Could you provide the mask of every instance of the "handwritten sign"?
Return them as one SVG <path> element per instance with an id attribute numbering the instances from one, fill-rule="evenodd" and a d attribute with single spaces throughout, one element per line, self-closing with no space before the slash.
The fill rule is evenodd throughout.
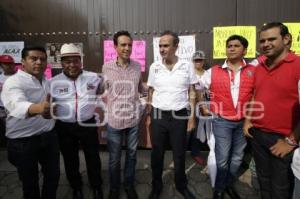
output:
<path id="1" fill-rule="evenodd" d="M 182 60 L 186 60 L 190 61 L 192 60 L 192 56 L 194 53 L 196 48 L 195 45 L 195 35 L 189 35 L 185 36 L 179 36 L 180 41 L 179 42 L 178 48 L 176 52 L 176 55 Z M 154 62 L 162 59 L 161 58 L 159 51 L 159 41 L 160 37 L 154 37 L 153 40 L 154 59 Z"/>
<path id="2" fill-rule="evenodd" d="M 143 40 L 133 40 L 132 53 L 130 57 L 130 58 L 140 63 L 141 65 L 141 71 L 144 72 L 145 72 L 145 67 L 146 61 L 145 63 L 146 55 L 146 42 Z M 117 53 L 115 50 L 114 45 L 112 40 L 105 40 L 104 43 L 104 63 L 117 58 Z"/>
<path id="3" fill-rule="evenodd" d="M 288 27 L 290 34 L 291 32 L 292 38 L 292 43 L 291 50 L 295 52 L 295 54 L 300 55 L 300 23 L 283 23 Z"/>
<path id="4" fill-rule="evenodd" d="M 254 26 L 229 26 L 227 27 L 214 27 L 213 30 L 213 58 L 216 59 L 222 59 L 226 58 L 226 40 L 232 35 L 237 34 L 235 35 L 240 35 L 244 37 L 248 40 L 249 44 L 248 46 L 246 58 L 255 58 L 256 56 L 256 27 Z"/>
<path id="5" fill-rule="evenodd" d="M 14 59 L 15 63 L 21 63 L 21 52 L 24 47 L 24 42 L 22 41 L 19 41 L 15 42 L 0 42 L 0 55 L 4 54 L 12 56 Z"/>

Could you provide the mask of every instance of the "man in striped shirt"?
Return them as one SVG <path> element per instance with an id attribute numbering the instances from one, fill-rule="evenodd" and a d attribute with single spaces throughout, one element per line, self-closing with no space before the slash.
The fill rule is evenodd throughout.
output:
<path id="1" fill-rule="evenodd" d="M 119 31 L 114 36 L 114 46 L 118 57 L 116 59 L 104 64 L 102 69 L 105 80 L 105 84 L 107 93 L 108 122 L 107 129 L 107 138 L 109 154 L 110 189 L 109 197 L 110 199 L 119 198 L 120 180 L 120 166 L 121 152 L 123 140 L 123 136 L 125 135 L 127 139 L 127 148 L 124 172 L 124 184 L 125 190 L 129 199 L 135 199 L 139 197 L 134 189 L 136 157 L 136 153 L 138 142 L 138 128 L 141 112 L 141 105 L 139 99 L 139 92 L 142 92 L 141 69 L 140 64 L 130 59 L 130 57 L 132 50 L 132 38 L 128 31 Z"/>

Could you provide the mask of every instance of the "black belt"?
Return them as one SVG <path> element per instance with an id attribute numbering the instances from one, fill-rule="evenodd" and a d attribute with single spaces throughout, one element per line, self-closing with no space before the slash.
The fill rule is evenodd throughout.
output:
<path id="1" fill-rule="evenodd" d="M 164 110 L 157 108 L 153 107 L 153 111 L 160 112 L 163 114 L 167 114 L 165 115 L 171 114 L 169 115 L 173 114 L 177 115 L 176 114 L 186 113 L 187 111 L 187 109 L 185 108 L 175 111 L 176 110 Z"/>
<path id="2" fill-rule="evenodd" d="M 83 123 L 86 124 L 92 124 L 96 123 L 95 118 L 96 117 L 93 117 L 89 119 L 84 121 L 71 122 L 67 122 L 59 120 L 57 120 L 57 123 L 68 124 L 75 125 L 73 124 L 78 125 L 79 125 Z"/>

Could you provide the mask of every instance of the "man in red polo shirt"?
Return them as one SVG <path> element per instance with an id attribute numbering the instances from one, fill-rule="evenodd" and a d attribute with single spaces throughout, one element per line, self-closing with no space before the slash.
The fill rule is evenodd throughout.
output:
<path id="1" fill-rule="evenodd" d="M 272 22 L 263 26 L 259 34 L 259 41 L 260 49 L 267 59 L 258 65 L 256 70 L 253 103 L 251 118 L 247 119 L 244 125 L 244 132 L 246 136 L 252 137 L 251 141 L 262 198 L 274 198 L 287 199 L 292 197 L 293 185 L 293 177 L 290 165 L 292 160 L 293 150 L 296 144 L 293 138 L 293 131 L 299 122 L 300 114 L 298 87 L 300 76 L 300 58 L 293 53 L 289 51 L 289 45 L 291 38 L 287 27 L 281 23 L 277 22 Z"/>

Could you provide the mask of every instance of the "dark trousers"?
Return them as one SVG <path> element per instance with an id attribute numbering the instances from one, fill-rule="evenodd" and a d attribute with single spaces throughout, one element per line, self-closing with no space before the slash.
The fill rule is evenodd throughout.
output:
<path id="1" fill-rule="evenodd" d="M 152 150 L 151 157 L 152 179 L 152 187 L 162 188 L 162 176 L 164 161 L 164 152 L 169 141 L 172 149 L 175 173 L 175 184 L 177 189 L 180 190 L 185 189 L 187 185 L 187 181 L 185 171 L 185 158 L 186 140 L 187 118 L 187 110 L 183 109 L 179 111 L 173 112 L 174 114 L 170 111 L 161 111 L 158 109 L 152 108 L 151 119 L 151 136 Z M 174 115 L 178 116 L 184 118 L 175 118 Z"/>
<path id="2" fill-rule="evenodd" d="M 14 139 L 8 139 L 7 148 L 8 154 L 8 158 L 9 162 L 13 164 L 17 169 L 19 177 L 22 182 L 23 190 L 23 195 L 24 199 L 55 199 L 57 190 L 60 172 L 59 167 L 59 151 L 57 137 L 56 133 L 54 131 L 50 131 L 37 136 L 33 136 L 24 138 Z M 40 195 L 39 182 L 39 164 L 41 165 L 41 169 L 43 176 L 43 180 L 42 191 Z"/>
<path id="3" fill-rule="evenodd" d="M 283 158 L 279 158 L 271 154 L 270 150 L 269 148 L 276 143 L 278 139 L 284 139 L 283 135 L 276 133 L 265 132 L 257 128 L 251 128 L 249 132 L 253 135 L 253 139 L 251 139 L 253 154 L 255 162 L 258 179 L 260 185 L 261 197 L 264 199 L 288 199 L 292 198 L 294 179 L 291 168 L 291 164 L 292 160 L 293 152 L 290 153 Z"/>
<path id="4" fill-rule="evenodd" d="M 79 156 L 79 150 L 80 146 L 82 147 L 85 157 L 87 171 L 89 182 L 92 188 L 96 189 L 100 188 L 102 183 L 101 172 L 101 163 L 99 155 L 99 144 L 97 130 L 96 126 L 84 126 L 78 123 L 68 123 L 60 121 L 56 121 L 56 127 L 58 134 L 60 149 L 63 156 L 65 168 L 66 175 L 69 182 L 72 188 L 77 190 L 82 188 L 82 182 L 81 175 L 79 171 L 79 163 L 80 165 Z M 93 125 L 96 121 L 93 119 L 83 122 L 89 125 Z"/>
<path id="5" fill-rule="evenodd" d="M 0 117 L 0 147 L 2 147 L 6 146 L 7 142 L 7 140 L 5 136 L 6 128 L 6 118 L 4 117 Z"/>

